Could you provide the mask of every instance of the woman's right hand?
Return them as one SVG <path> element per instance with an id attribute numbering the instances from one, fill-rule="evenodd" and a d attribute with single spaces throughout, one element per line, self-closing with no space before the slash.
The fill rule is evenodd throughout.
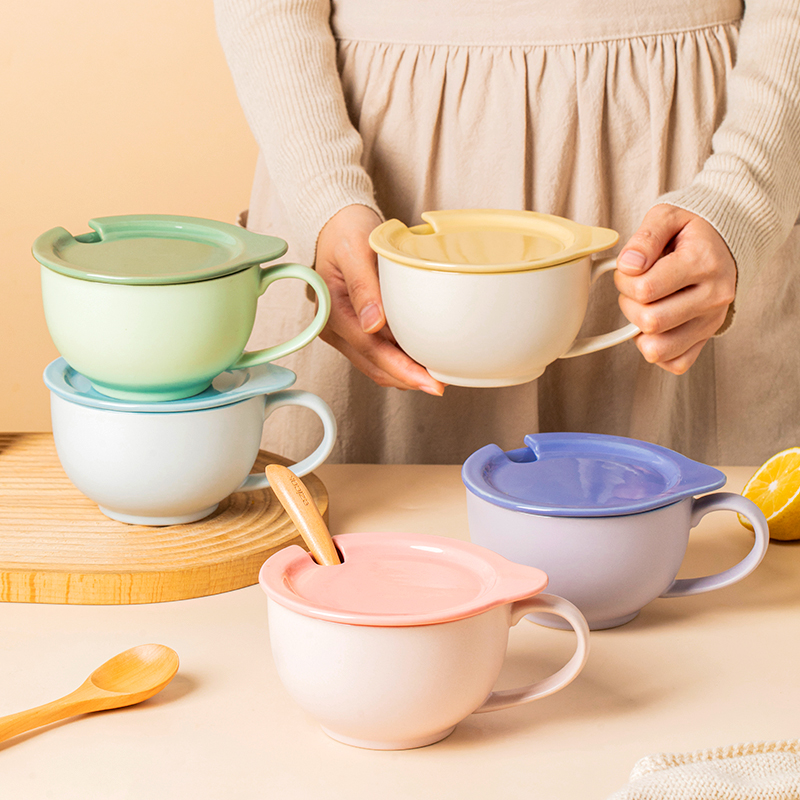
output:
<path id="1" fill-rule="evenodd" d="M 382 221 L 375 212 L 363 205 L 350 205 L 340 210 L 325 224 L 318 238 L 315 269 L 325 282 L 331 295 L 331 311 L 329 320 L 320 337 L 345 355 L 355 367 L 381 386 L 403 389 L 418 389 L 437 396 L 442 395 L 445 385 L 431 377 L 427 370 L 407 356 L 398 346 L 387 326 L 380 293 L 377 269 L 377 256 L 368 244 L 369 233 Z"/>

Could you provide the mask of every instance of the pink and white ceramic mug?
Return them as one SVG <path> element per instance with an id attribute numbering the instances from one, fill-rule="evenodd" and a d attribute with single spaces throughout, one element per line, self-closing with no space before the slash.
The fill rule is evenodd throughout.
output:
<path id="1" fill-rule="evenodd" d="M 372 749 L 405 749 L 429 745 L 444 738 L 468 715 L 507 708 L 550 695 L 568 685 L 583 669 L 588 655 L 589 631 L 583 616 L 570 602 L 542 592 L 548 577 L 538 569 L 515 564 L 474 544 L 436 536 L 384 533 L 355 533 L 333 537 L 344 561 L 340 566 L 319 566 L 300 546 L 287 547 L 269 558 L 260 571 L 260 583 L 267 596 L 272 653 L 280 679 L 294 700 L 321 723 L 324 731 L 339 742 Z M 566 665 L 549 677 L 516 689 L 492 691 L 504 661 L 509 628 L 533 611 L 555 614 L 577 632 L 577 650 Z"/>

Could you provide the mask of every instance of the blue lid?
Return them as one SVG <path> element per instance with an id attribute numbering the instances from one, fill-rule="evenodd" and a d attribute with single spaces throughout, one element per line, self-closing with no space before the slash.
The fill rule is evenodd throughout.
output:
<path id="1" fill-rule="evenodd" d="M 45 383 L 50 390 L 67 401 L 102 409 L 137 413 L 146 412 L 163 413 L 191 411 L 228 405 L 260 395 L 275 392 L 291 386 L 296 380 L 295 372 L 273 364 L 264 364 L 243 369 L 224 371 L 216 377 L 209 388 L 194 396 L 177 400 L 154 402 L 139 402 L 108 397 L 97 392 L 86 377 L 72 368 L 63 358 L 58 358 L 46 367 L 43 377 Z"/>
<path id="2" fill-rule="evenodd" d="M 505 452 L 493 444 L 481 448 L 467 459 L 462 469 L 462 479 L 468 490 L 492 504 L 518 511 L 543 515 L 580 517 L 623 515 L 659 508 L 689 497 L 716 489 L 724 485 L 726 478 L 722 472 L 663 447 L 634 439 L 597 434 L 575 433 L 547 433 L 525 436 L 526 447 Z"/>

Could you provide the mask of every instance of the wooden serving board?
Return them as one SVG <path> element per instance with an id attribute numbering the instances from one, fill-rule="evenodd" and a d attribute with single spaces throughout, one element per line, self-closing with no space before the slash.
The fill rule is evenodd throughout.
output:
<path id="1" fill-rule="evenodd" d="M 129 525 L 106 518 L 96 505 L 73 486 L 60 465 L 51 434 L 0 434 L 0 601 L 81 604 L 130 604 L 170 601 L 220 593 L 257 583 L 260 566 L 273 552 L 290 544 L 303 544 L 295 527 L 270 489 L 230 495 L 210 517 L 193 523 L 162 527 Z M 322 482 L 312 473 L 302 478 L 327 522 L 328 494 Z M 291 464 L 284 458 L 261 450 L 253 470 L 260 473 L 268 463 Z"/>

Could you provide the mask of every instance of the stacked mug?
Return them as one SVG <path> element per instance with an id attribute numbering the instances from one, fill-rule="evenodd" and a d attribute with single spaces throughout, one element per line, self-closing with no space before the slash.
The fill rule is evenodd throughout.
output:
<path id="1" fill-rule="evenodd" d="M 43 304 L 49 332 L 61 356 L 45 368 L 44 381 L 50 390 L 53 433 L 58 456 L 70 480 L 109 517 L 131 524 L 164 525 L 192 522 L 207 516 L 233 491 L 254 491 L 269 486 L 265 475 L 249 475 L 257 456 L 265 419 L 279 407 L 293 405 L 312 409 L 323 422 L 323 440 L 314 451 L 291 468 L 301 477 L 320 465 L 333 450 L 337 425 L 328 404 L 309 392 L 288 389 L 296 379 L 294 372 L 270 363 L 309 344 L 327 323 L 331 301 L 323 280 L 312 270 L 295 263 L 272 264 L 288 250 L 285 241 L 214 220 L 168 215 L 128 215 L 90 220 L 91 232 L 74 236 L 61 227 L 45 232 L 34 242 L 33 253 L 41 265 Z M 274 281 L 287 278 L 303 280 L 316 292 L 317 312 L 304 331 L 283 343 L 259 351 L 243 352 L 255 320 L 257 300 Z"/>

